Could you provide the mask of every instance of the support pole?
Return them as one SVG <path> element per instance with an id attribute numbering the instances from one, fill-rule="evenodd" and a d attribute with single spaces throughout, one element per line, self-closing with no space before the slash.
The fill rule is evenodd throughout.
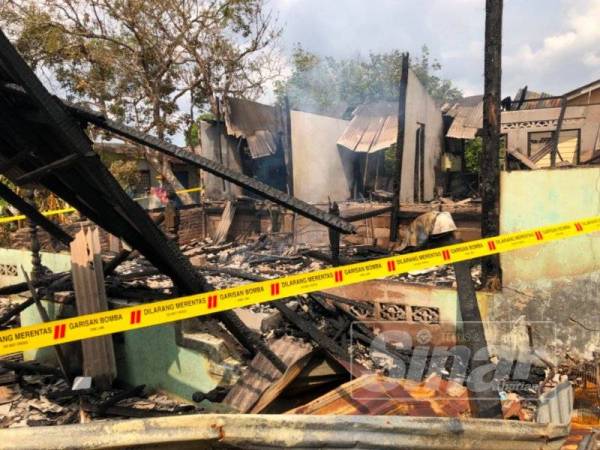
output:
<path id="1" fill-rule="evenodd" d="M 482 210 L 481 225 L 482 237 L 494 236 L 499 234 L 499 166 L 501 83 L 501 53 L 503 0 L 486 0 L 484 89 L 483 112 L 483 133 L 481 163 L 481 183 L 480 187 L 482 202 Z M 485 286 L 499 285 L 500 279 L 499 255 L 491 255 L 482 259 L 482 280 Z"/>
<path id="2" fill-rule="evenodd" d="M 393 187 L 392 210 L 390 221 L 390 241 L 395 242 L 398 237 L 399 216 L 402 166 L 404 145 L 406 105 L 408 77 L 409 59 L 408 53 L 402 54 L 402 69 L 399 90 L 398 113 L 397 136 L 395 151 L 395 166 L 393 178 Z"/>
<path id="3" fill-rule="evenodd" d="M 468 348 L 470 352 L 468 387 L 469 391 L 469 399 L 473 416 L 479 418 L 502 418 L 502 410 L 498 391 L 493 388 L 493 371 L 485 369 L 491 364 L 484 330 L 471 273 L 469 260 L 454 264 L 458 294 L 459 306 L 463 328 L 462 337 L 460 344 Z M 474 375 L 475 371 L 484 373 L 480 380 Z"/>
<path id="4" fill-rule="evenodd" d="M 561 107 L 557 123 L 557 127 L 553 134 L 552 139 L 553 139 L 551 153 L 551 166 L 552 168 L 556 167 L 556 157 L 558 152 L 558 148 L 560 137 L 560 133 L 565 114 L 566 109 L 567 105 L 567 97 L 563 96 L 561 100 Z"/>
<path id="5" fill-rule="evenodd" d="M 340 234 L 337 230 L 329 229 L 329 236 L 331 255 L 332 261 L 334 266 L 338 266 L 340 263 Z M 329 213 L 336 216 L 340 215 L 339 205 L 334 201 L 332 204 L 330 201 L 329 209 Z"/>

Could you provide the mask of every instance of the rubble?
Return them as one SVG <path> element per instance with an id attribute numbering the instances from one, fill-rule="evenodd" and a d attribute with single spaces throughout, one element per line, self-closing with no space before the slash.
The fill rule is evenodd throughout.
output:
<path id="1" fill-rule="evenodd" d="M 353 154 L 355 172 L 371 151 L 379 152 L 374 173 L 339 174 L 338 189 L 353 191 L 348 202 L 309 203 L 293 195 L 294 179 L 286 179 L 287 193 L 220 162 L 160 140 L 96 112 L 52 98 L 0 32 L 0 108 L 14 108 L 0 123 L 11 145 L 1 148 L 2 172 L 17 185 L 35 183 L 50 190 L 88 216 L 64 230 L 1 182 L 0 196 L 27 215 L 28 227 L 19 237 L 30 241 L 31 271 L 20 268 L 25 281 L 0 288 L 0 327 L 17 329 L 33 310 L 38 322 L 135 306 L 130 324 L 140 324 L 141 311 L 154 301 L 233 287 L 347 264 L 437 248 L 458 242 L 474 215 L 487 239 L 497 231 L 498 207 L 497 166 L 489 163 L 480 192 L 452 196 L 449 173 L 446 193 L 436 178 L 441 148 L 425 148 L 425 124 L 406 120 L 408 55 L 404 54 L 400 101 L 361 105 L 328 150 L 335 157 L 344 149 Z M 515 343 L 514 360 L 493 351 L 491 325 L 477 294 L 501 285 L 498 259 L 489 255 L 473 261 L 461 261 L 373 281 L 363 295 L 346 295 L 336 288 L 218 312 L 158 326 L 139 325 L 136 329 L 64 344 L 52 340 L 51 352 L 15 354 L 0 358 L 0 428 L 52 426 L 118 420 L 223 413 L 238 421 L 243 414 L 277 414 L 277 420 L 311 420 L 301 415 L 373 416 L 373 429 L 384 430 L 380 416 L 441 419 L 436 422 L 418 422 L 426 435 L 430 427 L 460 435 L 468 429 L 479 439 L 484 424 L 495 424 L 511 437 L 523 430 L 549 441 L 565 438 L 563 428 L 573 420 L 577 433 L 597 425 L 600 414 L 600 355 L 547 354 L 534 349 L 529 325 L 529 354 Z M 202 232 L 183 240 L 176 194 L 168 193 L 163 210 L 148 215 L 121 187 L 93 151 L 86 129 L 90 125 L 161 153 L 166 158 L 183 161 L 237 187 L 234 195 L 221 192 L 219 207 L 210 220 L 203 214 Z M 292 129 L 275 123 L 274 111 L 245 100 L 224 99 L 231 104 L 269 112 L 269 131 L 262 122 L 240 131 L 230 115 L 224 119 L 231 134 L 247 143 L 251 160 L 278 153 L 278 141 L 291 142 Z M 42 264 L 39 226 L 71 251 L 71 270 L 54 273 Z M 246 205 L 265 201 L 271 223 L 236 228 L 236 222 Z M 425 93 L 420 104 L 432 106 L 436 114 L 426 115 L 429 130 L 443 131 L 442 114 Z M 221 418 L 210 426 L 212 441 L 226 440 Z M 386 149 L 394 150 L 394 176 L 384 175 Z M 536 162 L 510 151 L 506 152 L 530 168 L 539 168 Z M 414 152 L 414 167 L 402 166 L 403 152 Z M 498 144 L 498 130 L 486 119 L 484 128 Z M 290 213 L 288 227 L 280 227 L 281 210 Z M 553 167 L 558 149 L 558 132 L 553 150 L 548 147 Z M 204 211 L 215 204 L 204 198 L 196 208 Z M 407 148 L 405 127 L 418 148 Z M 497 161 L 498 155 L 486 152 L 485 161 Z M 469 384 L 477 374 L 484 388 Z M 208 299 L 208 308 L 217 307 L 217 296 Z M 343 271 L 336 268 L 335 282 L 342 280 Z M 445 248 L 442 260 L 450 262 L 450 252 Z M 521 364 L 527 365 L 527 373 L 518 373 Z M 559 124 L 567 107 L 564 98 Z M 57 169 L 68 167 L 72 177 Z M 102 247 L 102 232 L 109 248 Z M 469 422 L 483 417 L 490 422 Z M 323 201 L 324 192 L 313 193 Z M 370 423 L 362 417 L 356 424 Z"/>

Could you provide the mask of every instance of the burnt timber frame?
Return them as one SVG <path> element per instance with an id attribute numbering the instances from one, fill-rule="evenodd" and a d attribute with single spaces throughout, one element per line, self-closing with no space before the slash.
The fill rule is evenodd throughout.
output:
<path id="1" fill-rule="evenodd" d="M 79 121 L 90 124 L 107 131 L 192 165 L 254 193 L 265 199 L 273 202 L 338 232 L 347 234 L 355 232 L 355 227 L 341 218 L 331 214 L 266 184 L 238 172 L 230 170 L 220 163 L 201 156 L 170 143 L 162 141 L 153 136 L 112 120 L 100 113 L 78 105 L 62 102 L 65 109 Z M 0 89 L 18 96 L 27 102 L 27 92 L 17 84 L 5 83 L 0 85 Z"/>
<path id="2" fill-rule="evenodd" d="M 404 145 L 407 95 L 409 60 L 409 53 L 403 53 L 402 58 L 402 66 L 401 77 L 399 85 L 398 110 L 397 135 L 395 150 L 395 162 L 393 184 L 393 188 L 392 209 L 390 217 L 390 241 L 395 242 L 398 238 L 399 215 L 400 209 L 401 178 L 402 174 Z"/>
<path id="3" fill-rule="evenodd" d="M 13 183 L 25 175 L 37 174 L 35 181 L 60 197 L 104 229 L 124 240 L 143 255 L 160 271 L 170 277 L 180 293 L 191 294 L 213 290 L 212 286 L 197 272 L 175 243 L 168 240 L 164 234 L 141 207 L 126 194 L 93 150 L 91 142 L 83 129 L 87 122 L 79 121 L 69 113 L 62 102 L 51 95 L 17 52 L 4 33 L 0 29 L 0 87 L 0 146 L 0 167 L 5 163 L 3 172 Z M 260 351 L 280 369 L 285 367 L 263 342 L 248 329 L 233 311 L 215 314 L 241 344 L 252 352 Z M 18 157 L 25 152 L 28 158 Z M 9 85 L 17 88 L 6 89 Z"/>
<path id="4" fill-rule="evenodd" d="M 69 105 L 70 110 L 79 120 L 84 120 L 100 128 L 185 162 L 250 191 L 260 196 L 338 232 L 347 233 L 352 233 L 356 230 L 354 226 L 338 217 L 317 208 L 268 185 L 238 172 L 232 171 L 221 164 L 191 152 L 185 149 L 160 140 L 154 136 L 143 133 L 120 123 L 111 120 L 100 114 L 79 106 Z"/>

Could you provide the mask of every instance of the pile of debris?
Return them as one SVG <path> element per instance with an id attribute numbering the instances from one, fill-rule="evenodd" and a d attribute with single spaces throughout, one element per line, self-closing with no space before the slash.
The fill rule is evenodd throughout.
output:
<path id="1" fill-rule="evenodd" d="M 272 355 L 259 352 L 253 356 L 238 347 L 242 359 L 236 373 L 238 382 L 194 394 L 195 405 L 174 401 L 161 394 L 144 394 L 143 386 L 120 390 L 88 388 L 78 391 L 68 384 L 60 370 L 35 364 L 3 360 L 2 410 L 4 427 L 62 424 L 113 417 L 149 417 L 160 415 L 195 413 L 214 410 L 216 403 L 234 412 L 279 412 L 321 414 L 325 413 L 434 415 L 470 417 L 469 396 L 461 378 L 452 378 L 458 366 L 465 375 L 470 361 L 454 357 L 439 361 L 429 351 L 417 354 L 415 347 L 404 347 L 401 342 L 388 342 L 378 339 L 378 327 L 362 321 L 358 311 L 374 307 L 369 300 L 357 301 L 327 292 L 316 293 L 235 310 L 242 322 L 266 344 Z M 207 239 L 183 245 L 181 250 L 213 287 L 221 289 L 259 280 L 319 269 L 327 264 L 310 256 L 304 246 L 292 246 L 293 242 L 261 235 L 255 239 L 215 245 Z M 108 305 L 139 304 L 176 295 L 173 283 L 144 258 L 138 255 L 120 264 L 106 281 Z M 557 371 L 547 367 L 533 366 L 528 380 L 514 386 L 506 379 L 494 380 L 498 386 L 504 386 L 500 393 L 504 418 L 534 421 L 539 396 L 567 378 L 580 383 L 582 375 L 572 366 Z M 452 266 L 441 266 L 429 270 L 404 274 L 395 278 L 404 282 L 456 288 L 456 275 Z M 340 254 L 348 260 L 381 257 L 381 250 L 342 246 Z M 345 399 L 347 391 L 360 392 L 375 394 L 375 398 L 366 397 L 363 406 L 357 406 L 357 396 L 352 399 L 352 413 Z M 75 301 L 72 290 L 53 295 L 65 304 Z M 479 285 L 479 266 L 473 266 L 471 273 L 474 284 Z M 422 366 L 416 375 L 405 373 L 408 366 Z M 5 326 L 19 326 L 17 315 L 5 322 Z M 3 302 L 5 311 L 14 308 L 14 299 Z M 107 255 L 107 261 L 116 256 Z"/>
<path id="2" fill-rule="evenodd" d="M 92 387 L 89 377 L 77 377 L 72 385 L 67 382 L 60 371 L 54 368 L 29 362 L 4 360 L 0 361 L 0 427 L 11 428 L 29 426 L 62 425 L 74 423 L 84 423 L 94 420 L 112 418 L 139 418 L 198 412 L 202 409 L 184 402 L 176 401 L 166 395 L 158 393 L 146 394 L 143 385 L 132 388 L 100 391 Z"/>

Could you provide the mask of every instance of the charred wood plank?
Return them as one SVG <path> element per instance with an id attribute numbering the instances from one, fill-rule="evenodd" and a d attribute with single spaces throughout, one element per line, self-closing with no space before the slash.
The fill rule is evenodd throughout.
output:
<path id="1" fill-rule="evenodd" d="M 551 162 L 551 166 L 552 168 L 556 167 L 556 157 L 558 153 L 558 149 L 560 138 L 560 134 L 567 106 L 567 96 L 563 96 L 561 99 L 561 107 L 557 123 L 557 129 L 553 132 L 552 137 Z"/>
<path id="2" fill-rule="evenodd" d="M 9 321 L 15 316 L 35 303 L 33 298 L 28 298 L 28 299 L 12 308 L 3 314 L 0 318 L 0 326 L 2 326 Z"/>
<path id="3" fill-rule="evenodd" d="M 60 370 L 53 367 L 41 365 L 33 362 L 16 362 L 5 360 L 0 360 L 0 367 L 17 372 L 18 373 L 40 375 L 50 375 L 61 378 L 64 376 Z"/>
<path id="4" fill-rule="evenodd" d="M 35 169 L 19 177 L 15 181 L 15 183 L 20 185 L 30 183 L 28 182 L 36 181 L 40 178 L 52 172 L 54 169 L 67 167 L 80 158 L 81 156 L 78 154 L 73 153 L 57 160 L 44 166 Z M 90 156 L 94 155 L 92 153 Z"/>
<path id="5" fill-rule="evenodd" d="M 125 390 L 110 397 L 97 405 L 96 413 L 103 415 L 108 408 L 115 405 L 117 403 L 128 398 L 141 396 L 145 388 L 145 385 L 139 385 L 132 388 Z"/>
<path id="6" fill-rule="evenodd" d="M 386 207 L 380 208 L 370 211 L 349 215 L 341 216 L 344 221 L 350 222 L 354 222 L 374 217 L 390 212 L 394 209 L 391 205 Z"/>
<path id="7" fill-rule="evenodd" d="M 402 69 L 400 82 L 399 86 L 398 109 L 397 136 L 395 150 L 395 162 L 393 180 L 393 186 L 392 209 L 390 219 L 390 241 L 395 242 L 398 237 L 399 216 L 400 206 L 401 181 L 403 162 L 404 141 L 405 131 L 407 94 L 409 59 L 408 53 L 402 54 Z"/>

